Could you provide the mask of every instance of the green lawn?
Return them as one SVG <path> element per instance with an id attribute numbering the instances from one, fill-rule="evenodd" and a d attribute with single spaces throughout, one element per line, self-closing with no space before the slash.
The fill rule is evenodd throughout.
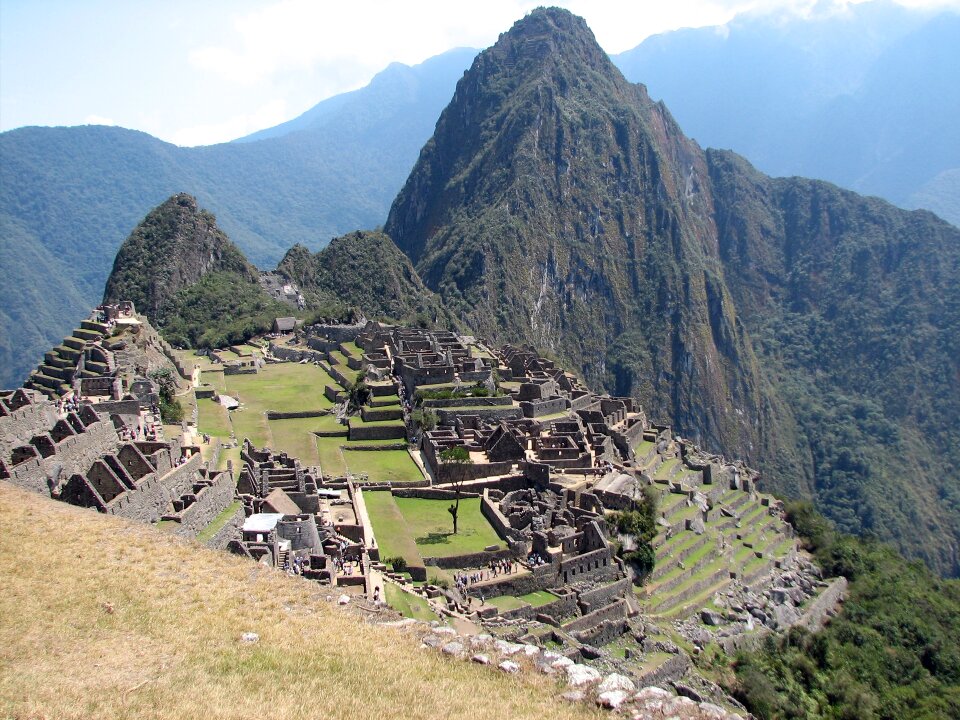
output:
<path id="1" fill-rule="evenodd" d="M 508 611 L 527 606 L 528 604 L 519 598 L 513 596 L 505 595 L 486 599 L 486 602 L 502 611 Z"/>
<path id="2" fill-rule="evenodd" d="M 352 356 L 358 359 L 362 358 L 363 351 L 355 342 L 351 341 L 352 342 L 342 343 L 342 346 L 347 353 Z"/>
<path id="3" fill-rule="evenodd" d="M 558 598 L 551 593 L 544 591 L 536 591 L 520 596 L 507 596 L 507 595 L 490 598 L 486 601 L 503 611 L 507 611 L 527 606 L 540 607 L 556 600 Z"/>
<path id="4" fill-rule="evenodd" d="M 422 566 L 422 560 L 404 517 L 390 492 L 378 491 L 376 492 L 363 492 L 363 497 L 380 551 L 381 560 L 385 561 L 390 558 L 403 557 L 409 565 Z"/>
<path id="5" fill-rule="evenodd" d="M 228 394 L 239 398 L 249 411 L 263 412 L 269 410 L 284 412 L 293 412 L 326 409 L 333 405 L 323 394 L 324 386 L 337 384 L 321 368 L 312 364 L 286 363 L 266 364 L 257 374 L 245 375 L 230 375 L 225 378 Z"/>
<path id="6" fill-rule="evenodd" d="M 217 437 L 230 438 L 231 428 L 227 410 L 219 403 L 211 399 L 197 399 L 198 417 L 198 431 Z"/>
<path id="7" fill-rule="evenodd" d="M 424 598 L 407 592 L 392 584 L 385 584 L 386 601 L 392 608 L 408 618 L 427 621 L 439 620 Z"/>
<path id="8" fill-rule="evenodd" d="M 351 473 L 367 473 L 369 480 L 398 483 L 417 482 L 424 480 L 423 475 L 406 450 L 350 450 L 350 443 L 345 443 L 343 457 Z M 353 444 L 363 444 L 363 441 L 357 441 Z"/>
<path id="9" fill-rule="evenodd" d="M 424 479 L 418 467 L 405 449 L 377 450 L 359 450 L 351 448 L 402 443 L 402 440 L 347 441 L 344 437 L 315 437 L 314 441 L 318 460 L 324 474 L 336 476 L 344 474 L 349 470 L 353 474 L 366 473 L 371 481 L 375 481 L 400 483 L 420 481 Z"/>
<path id="10" fill-rule="evenodd" d="M 271 445 L 271 441 L 268 424 L 265 414 L 247 407 L 241 410 L 230 411 L 230 418 L 238 442 L 242 443 L 244 438 L 248 438 L 256 446 L 260 448 Z"/>
<path id="11" fill-rule="evenodd" d="M 520 599 L 535 607 L 539 607 L 550 603 L 557 600 L 557 596 L 547 591 L 536 591 L 520 596 Z"/>
<path id="12" fill-rule="evenodd" d="M 416 543 L 421 555 L 431 557 L 442 557 L 480 552 L 487 546 L 496 545 L 502 546 L 502 541 L 480 511 L 480 498 L 467 498 L 460 501 L 458 534 L 453 535 L 451 517 L 448 509 L 452 503 L 447 500 L 433 500 L 413 498 L 394 498 L 395 502 L 407 524 L 409 533 Z"/>
<path id="13" fill-rule="evenodd" d="M 325 432 L 339 432 L 346 436 L 348 432 L 348 428 L 346 425 L 339 423 L 335 415 L 323 415 L 323 416 L 312 418 L 313 422 L 313 430 Z"/>
<path id="14" fill-rule="evenodd" d="M 226 470 L 228 460 L 232 460 L 233 464 L 234 478 L 238 477 L 242 466 L 241 455 L 241 448 L 237 446 L 238 447 L 222 449 L 219 457 L 218 470 Z"/>
<path id="15" fill-rule="evenodd" d="M 285 452 L 300 459 L 302 465 L 309 466 L 316 465 L 319 459 L 317 450 L 316 437 L 313 432 L 317 427 L 319 418 L 298 418 L 266 421 L 271 438 L 271 450 Z"/>

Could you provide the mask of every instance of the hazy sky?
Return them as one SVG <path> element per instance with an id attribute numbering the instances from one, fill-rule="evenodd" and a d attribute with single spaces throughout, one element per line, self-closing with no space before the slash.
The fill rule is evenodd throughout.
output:
<path id="1" fill-rule="evenodd" d="M 633 47 L 652 34 L 676 28 L 723 24 L 740 12 L 810 12 L 810 8 L 843 7 L 847 0 L 604 0 L 486 0 L 477 3 L 448 0 L 161 0 L 0 0 L 0 131 L 27 125 L 114 124 L 143 131 L 183 146 L 226 141 L 295 117 L 326 97 L 362 86 L 393 60 L 413 64 L 454 47 L 486 47 L 533 7 L 545 4 L 561 5 L 586 18 L 604 49 L 613 54 Z M 896 0 L 910 6 L 960 6 L 960 0 Z"/>

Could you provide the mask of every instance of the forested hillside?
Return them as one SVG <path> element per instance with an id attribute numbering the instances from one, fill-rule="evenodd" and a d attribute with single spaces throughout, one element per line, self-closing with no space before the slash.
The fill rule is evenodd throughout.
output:
<path id="1" fill-rule="evenodd" d="M 130 231 L 149 211 L 175 192 L 189 192 L 218 217 L 221 226 L 256 265 L 272 267 L 295 242 L 319 250 L 334 236 L 357 228 L 381 225 L 387 211 L 473 51 L 456 49 L 412 68 L 394 63 L 363 89 L 327 100 L 296 120 L 242 142 L 182 149 L 142 133 L 111 127 L 25 128 L 0 134 L 0 254 L 9 279 L 0 288 L 0 387 L 20 383 L 45 349 L 56 344 L 98 300 L 117 249 Z"/>

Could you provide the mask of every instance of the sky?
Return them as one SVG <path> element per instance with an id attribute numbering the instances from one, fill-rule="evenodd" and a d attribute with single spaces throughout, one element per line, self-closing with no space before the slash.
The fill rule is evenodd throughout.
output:
<path id="1" fill-rule="evenodd" d="M 838 12 L 855 0 L 670 0 L 485 0 L 481 3 L 443 0 L 162 0 L 0 0 L 0 132 L 27 125 L 115 125 L 143 131 L 177 145 L 190 146 L 224 142 L 295 117 L 325 98 L 366 85 L 375 74 L 394 61 L 412 65 L 455 47 L 486 48 L 527 12 L 543 3 L 563 6 L 586 19 L 604 50 L 613 55 L 636 46 L 650 35 L 679 28 L 721 25 L 743 12 L 797 13 Z M 960 0 L 895 0 L 914 7 L 960 7 Z"/>

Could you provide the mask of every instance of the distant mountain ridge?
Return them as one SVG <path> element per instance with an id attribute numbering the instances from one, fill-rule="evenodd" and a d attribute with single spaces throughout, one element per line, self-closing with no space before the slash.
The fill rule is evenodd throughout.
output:
<path id="1" fill-rule="evenodd" d="M 270 267 L 296 242 L 318 250 L 331 238 L 359 227 L 381 225 L 388 209 L 473 52 L 463 49 L 445 53 L 412 68 L 394 64 L 363 89 L 322 102 L 303 117 L 255 139 L 206 147 L 179 148 L 142 133 L 113 127 L 25 128 L 0 134 L 0 258 L 10 281 L 0 284 L 0 386 L 15 386 L 24 379 L 41 353 L 62 338 L 99 298 L 118 246 L 147 212 L 175 193 L 188 191 L 216 215 L 221 226 L 255 264 Z"/>
<path id="2" fill-rule="evenodd" d="M 871 2 L 846 6 L 842 11 L 814 12 L 810 18 L 751 14 L 739 16 L 725 26 L 680 30 L 650 37 L 636 47 L 612 58 L 629 80 L 646 83 L 652 96 L 664 100 L 687 132 L 705 146 L 733 149 L 766 173 L 776 176 L 800 175 L 828 180 L 865 194 L 878 195 L 906 208 L 925 207 L 960 226 L 960 193 L 947 176 L 960 171 L 960 83 L 956 83 L 956 69 L 960 64 L 960 14 L 950 10 L 920 11 L 889 2 Z"/>
<path id="3" fill-rule="evenodd" d="M 759 464 L 772 490 L 817 499 L 823 511 L 845 530 L 888 538 L 947 575 L 960 573 L 960 459 L 960 347 L 960 230 L 925 212 L 908 212 L 823 182 L 799 178 L 771 179 L 731 152 L 704 150 L 685 136 L 663 103 L 653 103 L 642 86 L 628 84 L 596 43 L 586 23 L 564 11 L 539 9 L 520 21 L 477 59 L 461 81 L 390 213 L 385 230 L 414 263 L 425 283 L 477 332 L 496 341 L 527 342 L 551 351 L 593 385 L 640 398 L 649 413 L 709 448 Z"/>

